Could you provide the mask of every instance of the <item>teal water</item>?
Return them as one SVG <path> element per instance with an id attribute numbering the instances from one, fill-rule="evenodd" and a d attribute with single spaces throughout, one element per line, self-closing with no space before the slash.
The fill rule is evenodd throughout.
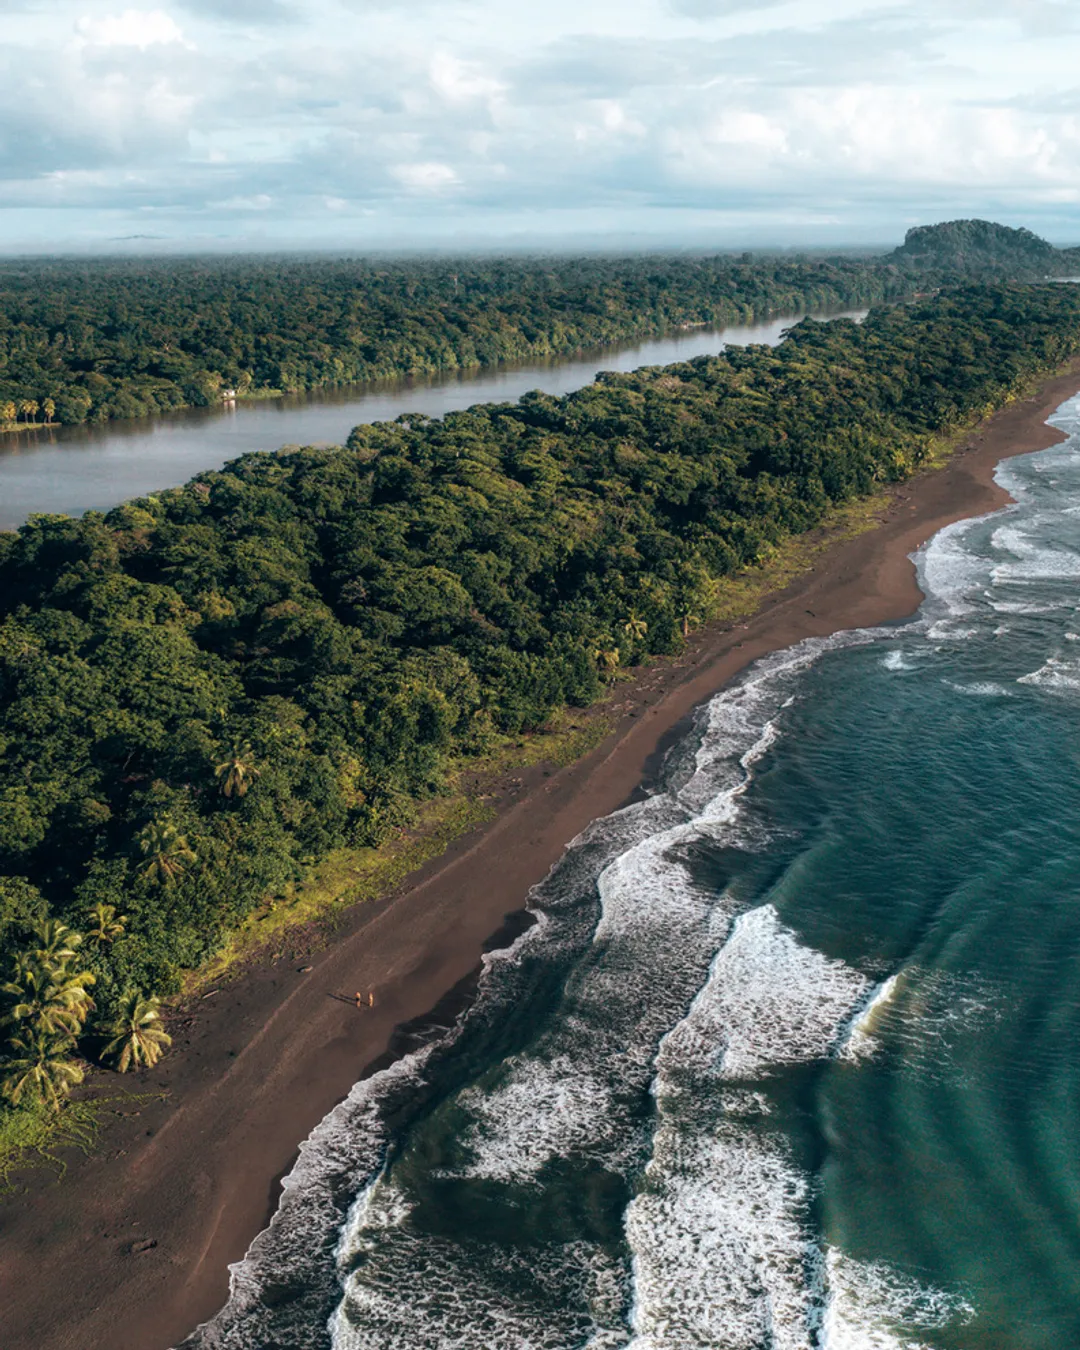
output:
<path id="1" fill-rule="evenodd" d="M 998 471 L 1019 504 L 939 533 L 918 558 L 927 601 L 912 622 L 807 643 L 761 662 L 705 708 L 646 799 L 590 827 L 529 901 L 538 921 L 509 950 L 488 956 L 477 1002 L 447 1037 L 361 1083 L 305 1145 L 274 1222 L 235 1271 L 230 1305 L 189 1341 L 190 1347 L 481 1350 L 1063 1350 L 1080 1342 L 1080 399 L 1056 415 L 1071 440 Z"/>

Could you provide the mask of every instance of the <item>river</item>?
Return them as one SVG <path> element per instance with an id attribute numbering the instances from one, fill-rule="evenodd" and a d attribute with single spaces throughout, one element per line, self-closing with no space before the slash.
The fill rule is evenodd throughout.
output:
<path id="1" fill-rule="evenodd" d="M 44 428 L 0 436 L 0 530 L 13 530 L 35 512 L 79 514 L 87 510 L 107 510 L 126 500 L 184 482 L 199 472 L 218 469 L 244 453 L 276 449 L 283 445 L 340 444 L 357 424 L 394 419 L 402 413 L 419 411 L 435 417 L 480 403 L 514 401 L 531 389 L 559 396 L 590 383 L 598 372 L 667 364 L 721 351 L 725 345 L 775 344 L 801 316 L 784 316 L 749 326 L 685 331 L 624 347 L 593 350 L 573 358 L 450 373 L 443 376 L 332 389 L 314 393 L 86 426 Z M 865 310 L 818 314 L 813 317 L 863 317 Z"/>

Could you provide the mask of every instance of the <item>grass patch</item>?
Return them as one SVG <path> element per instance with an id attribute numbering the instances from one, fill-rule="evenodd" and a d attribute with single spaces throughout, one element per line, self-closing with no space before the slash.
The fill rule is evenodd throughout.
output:
<path id="1" fill-rule="evenodd" d="M 718 583 L 716 602 L 709 616 L 709 622 L 731 622 L 747 618 L 756 613 L 766 596 L 785 588 L 812 568 L 820 555 L 836 544 L 877 527 L 891 500 L 890 491 L 883 490 L 870 496 L 833 508 L 813 531 L 792 537 L 775 546 L 762 562 Z"/>
<path id="2" fill-rule="evenodd" d="M 609 735 L 615 722 L 600 710 L 560 710 L 543 730 L 519 737 L 504 737 L 488 754 L 459 762 L 451 774 L 446 792 L 418 805 L 411 823 L 378 848 L 340 849 L 320 861 L 308 878 L 246 919 L 212 960 L 189 975 L 182 992 L 190 996 L 231 975 L 238 966 L 260 954 L 275 959 L 299 957 L 313 948 L 313 933 L 300 931 L 317 922 L 322 931 L 314 937 L 325 942 L 340 924 L 346 907 L 385 896 L 427 863 L 443 854 L 454 842 L 494 818 L 498 811 L 492 799 L 460 791 L 461 780 L 468 776 L 489 780 L 499 775 L 548 763 L 557 769 L 585 756 Z"/>
<path id="3" fill-rule="evenodd" d="M 323 939 L 337 926 L 343 908 L 390 893 L 406 877 L 443 852 L 458 839 L 497 814 L 492 802 L 460 796 L 435 798 L 419 806 L 414 823 L 378 848 L 338 849 L 317 865 L 307 879 L 247 919 L 233 934 L 224 948 L 206 965 L 191 974 L 183 992 L 189 995 L 225 977 L 239 964 L 269 949 L 272 960 L 286 955 L 295 930 L 316 920 L 329 925 Z M 311 950 L 311 933 L 305 934 L 305 950 Z"/>
<path id="4" fill-rule="evenodd" d="M 614 729 L 614 718 L 602 711 L 608 695 L 591 709 L 562 709 L 555 713 L 543 729 L 517 737 L 506 737 L 490 753 L 479 759 L 463 762 L 460 773 L 494 774 L 535 767 L 541 763 L 560 768 L 576 761 L 598 746 Z"/>
<path id="5" fill-rule="evenodd" d="M 60 1152 L 75 1148 L 87 1155 L 96 1144 L 104 1116 L 121 1114 L 120 1106 L 141 1105 L 161 1098 L 161 1094 L 125 1094 L 67 1101 L 59 1112 L 53 1112 L 42 1105 L 0 1107 L 0 1196 L 16 1195 L 21 1188 L 14 1181 L 19 1174 L 44 1168 L 55 1171 L 57 1180 L 61 1180 L 68 1167 Z"/>

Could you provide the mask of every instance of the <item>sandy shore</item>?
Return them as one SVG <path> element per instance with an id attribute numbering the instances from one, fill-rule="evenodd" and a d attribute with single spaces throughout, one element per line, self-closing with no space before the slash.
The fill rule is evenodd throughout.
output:
<path id="1" fill-rule="evenodd" d="M 679 661 L 646 669 L 620 690 L 618 726 L 585 760 L 548 775 L 540 768 L 501 784 L 498 817 L 410 880 L 398 895 L 350 911 L 339 941 L 302 962 L 280 961 L 256 968 L 195 1005 L 165 1063 L 129 1084 L 135 1091 L 168 1093 L 166 1100 L 124 1107 L 91 1158 L 74 1157 L 60 1186 L 44 1175 L 30 1179 L 27 1194 L 0 1206 L 0 1342 L 5 1350 L 167 1350 L 218 1309 L 227 1296 L 228 1269 L 268 1220 L 299 1143 L 373 1062 L 402 1043 L 401 1025 L 423 1017 L 474 971 L 486 944 L 587 823 L 630 800 L 691 711 L 752 660 L 807 637 L 909 616 L 921 600 L 909 554 L 944 524 L 1002 506 L 1009 499 L 991 478 L 1000 459 L 1060 441 L 1044 419 L 1080 387 L 1080 361 L 1030 399 L 999 414 L 978 429 L 947 466 L 899 486 L 878 528 L 827 549 L 812 572 L 768 599 L 756 617 L 730 631 L 704 631 Z M 377 1008 L 363 1012 L 333 996 L 371 987 L 377 991 Z"/>

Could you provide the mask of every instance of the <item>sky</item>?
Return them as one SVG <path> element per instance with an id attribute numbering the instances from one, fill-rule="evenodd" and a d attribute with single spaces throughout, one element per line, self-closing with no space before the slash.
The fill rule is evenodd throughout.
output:
<path id="1" fill-rule="evenodd" d="M 317 249 L 640 247 L 831 247 L 896 243 L 911 225 L 972 215 L 1027 226 L 1062 244 L 1080 242 L 1080 0 L 608 0 L 149 0 L 0 0 L 0 253 Z"/>

